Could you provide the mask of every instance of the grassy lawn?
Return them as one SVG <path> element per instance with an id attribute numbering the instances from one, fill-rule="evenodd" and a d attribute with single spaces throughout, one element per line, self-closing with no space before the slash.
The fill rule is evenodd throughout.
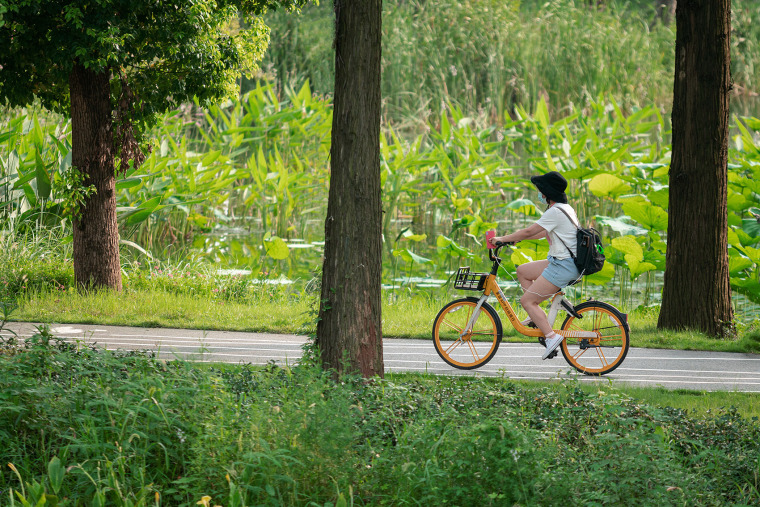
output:
<path id="1" fill-rule="evenodd" d="M 283 289 L 261 290 L 242 298 L 221 298 L 210 295 L 195 295 L 177 291 L 147 288 L 138 290 L 126 290 L 122 293 L 95 293 L 81 294 L 71 291 L 54 292 L 41 290 L 24 294 L 17 301 L 20 307 L 12 314 L 13 320 L 53 323 L 70 323 L 228 330 L 301 334 L 314 333 L 316 315 L 317 295 L 292 294 Z M 738 339 L 730 340 L 714 339 L 692 331 L 675 332 L 657 330 L 657 312 L 651 310 L 629 314 L 632 346 L 637 347 L 760 353 L 760 332 L 752 326 L 742 326 Z M 414 338 L 426 339 L 430 337 L 432 322 L 438 311 L 449 299 L 421 295 L 413 297 L 393 298 L 385 294 L 383 304 L 383 334 L 387 337 Z M 534 341 L 516 333 L 499 309 L 504 325 L 506 341 Z"/>

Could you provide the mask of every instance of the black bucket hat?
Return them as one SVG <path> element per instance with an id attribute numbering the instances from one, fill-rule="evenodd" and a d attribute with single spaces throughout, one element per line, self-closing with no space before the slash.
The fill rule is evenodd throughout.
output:
<path id="1" fill-rule="evenodd" d="M 553 171 L 542 175 L 532 176 L 530 180 L 542 194 L 546 196 L 549 200 L 560 203 L 567 203 L 567 197 L 565 191 L 568 185 L 567 181 L 558 171 Z"/>

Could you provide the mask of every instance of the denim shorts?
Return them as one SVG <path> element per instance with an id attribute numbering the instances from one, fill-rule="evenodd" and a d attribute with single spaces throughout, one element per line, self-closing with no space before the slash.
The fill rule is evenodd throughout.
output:
<path id="1" fill-rule="evenodd" d="M 570 257 L 563 259 L 557 259 L 552 256 L 548 256 L 547 259 L 549 263 L 548 267 L 542 272 L 542 276 L 548 281 L 559 288 L 562 288 L 577 280 L 580 274 L 575 265 L 574 260 Z"/>

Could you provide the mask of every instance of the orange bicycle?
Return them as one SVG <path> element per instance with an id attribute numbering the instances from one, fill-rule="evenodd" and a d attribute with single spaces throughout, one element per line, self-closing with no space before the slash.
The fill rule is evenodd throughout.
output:
<path id="1" fill-rule="evenodd" d="M 538 338 L 539 343 L 545 345 L 544 334 L 538 329 L 523 325 L 499 286 L 496 278 L 501 259 L 498 255 L 499 251 L 506 244 L 497 244 L 497 248 L 489 251 L 489 257 L 493 264 L 490 273 L 470 273 L 470 267 L 461 267 L 457 272 L 454 285 L 457 289 L 483 292 L 480 297 L 468 297 L 452 301 L 442 308 L 435 319 L 433 326 L 433 340 L 437 353 L 447 364 L 460 369 L 476 369 L 488 363 L 495 356 L 502 339 L 502 322 L 495 309 L 486 300 L 494 295 L 512 325 L 519 334 Z M 629 349 L 629 328 L 626 315 L 610 304 L 592 299 L 575 306 L 568 301 L 563 292 L 559 290 L 553 297 L 548 315 L 549 322 L 553 327 L 559 312 L 564 311 L 567 315 L 562 324 L 555 332 L 565 337 L 560 348 L 565 359 L 574 368 L 584 374 L 597 376 L 609 373 L 619 366 L 625 358 Z M 556 357 L 558 351 L 554 351 L 548 359 Z"/>

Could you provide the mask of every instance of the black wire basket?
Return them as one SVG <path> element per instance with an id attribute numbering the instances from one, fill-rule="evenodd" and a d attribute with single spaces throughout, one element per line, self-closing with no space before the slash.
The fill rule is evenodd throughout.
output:
<path id="1" fill-rule="evenodd" d="M 469 267 L 462 267 L 458 269 L 454 283 L 454 287 L 461 290 L 482 291 L 488 274 L 484 273 L 470 273 L 470 268 Z"/>

